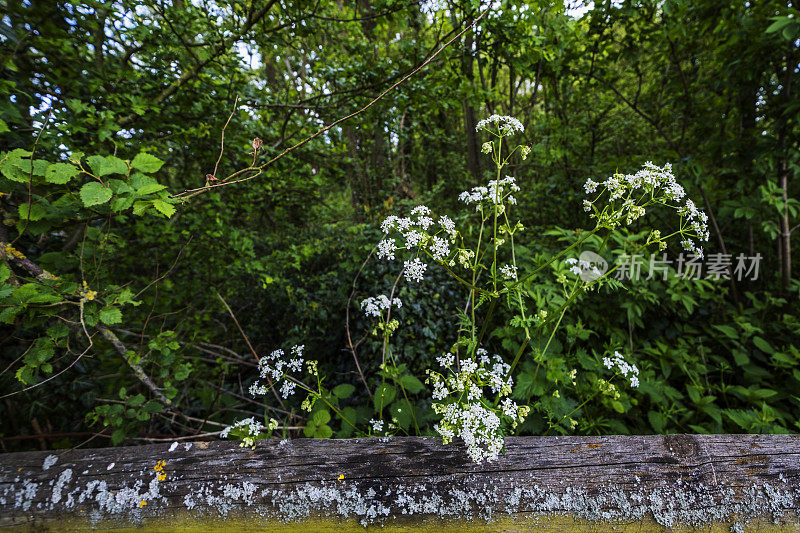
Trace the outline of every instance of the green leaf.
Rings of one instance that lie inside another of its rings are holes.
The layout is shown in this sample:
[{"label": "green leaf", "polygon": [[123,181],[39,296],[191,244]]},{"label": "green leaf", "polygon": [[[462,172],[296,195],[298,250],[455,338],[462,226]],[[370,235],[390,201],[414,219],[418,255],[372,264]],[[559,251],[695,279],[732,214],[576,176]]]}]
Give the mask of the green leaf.
[{"label": "green leaf", "polygon": [[35,221],[40,219],[48,213],[45,207],[38,203],[34,203],[30,205],[30,211],[27,203],[22,203],[24,204],[19,205],[18,210],[20,220],[26,220]]},{"label": "green leaf", "polygon": [[419,379],[412,375],[407,374],[400,377],[400,382],[405,390],[413,394],[419,393],[421,391],[425,388],[423,384]]},{"label": "green leaf", "polygon": [[333,435],[333,431],[331,427],[327,425],[320,425],[313,434],[314,438],[320,438],[324,439],[329,438]]},{"label": "green leaf", "polygon": [[411,410],[405,401],[397,401],[390,406],[389,411],[392,418],[394,418],[402,429],[408,429],[413,420]]},{"label": "green leaf", "polygon": [[122,314],[119,308],[111,306],[107,306],[100,310],[99,315],[100,319],[104,324],[109,325],[118,324],[122,322]]},{"label": "green leaf", "polygon": [[111,438],[112,444],[112,445],[116,445],[115,446],[119,444],[123,441],[125,437],[125,433],[123,429],[118,429],[113,430]]},{"label": "green leaf", "polygon": [[11,273],[10,269],[9,269],[5,263],[0,263],[0,283],[4,282],[10,277]]},{"label": "green leaf", "polygon": [[134,202],[133,207],[133,214],[140,216],[144,213],[151,204],[151,202],[147,201],[140,201],[142,200]]},{"label": "green leaf", "polygon": [[138,153],[131,162],[131,166],[143,172],[148,173],[157,172],[165,162],[152,155],[147,153]]},{"label": "green leaf", "polygon": [[662,413],[654,411],[648,411],[648,419],[652,428],[653,428],[656,433],[662,433],[666,424],[666,420]]},{"label": "green leaf", "polygon": [[332,389],[332,394],[338,398],[343,399],[347,398],[352,395],[355,390],[354,386],[350,384],[340,384]]},{"label": "green leaf", "polygon": [[154,400],[150,400],[143,406],[143,411],[150,414],[154,414],[161,411],[164,407],[160,403]]},{"label": "green leaf", "polygon": [[7,125],[6,122],[1,119],[0,120],[0,133],[3,133],[11,131],[10,130]]},{"label": "green leaf", "polygon": [[314,412],[312,416],[312,420],[316,426],[325,424],[330,421],[331,417],[329,411],[325,410],[321,410]]},{"label": "green leaf", "polygon": [[753,343],[762,351],[767,354],[771,354],[775,352],[774,348],[766,340],[756,335],[753,339]]},{"label": "green leaf", "polygon": [[138,195],[142,196],[154,193],[166,189],[166,186],[158,183],[150,183],[143,186],[136,191]]},{"label": "green leaf", "polygon": [[85,207],[102,204],[108,202],[112,196],[111,190],[98,182],[88,182],[80,189],[80,197]]},{"label": "green leaf", "polygon": [[141,405],[145,402],[145,397],[141,394],[137,394],[129,399],[128,401],[128,405],[132,407],[137,407]]},{"label": "green leaf", "polygon": [[773,17],[774,22],[765,30],[765,33],[772,33],[777,32],[783,29],[784,27],[793,22],[792,17],[785,16],[783,17]]},{"label": "green leaf", "polygon": [[713,327],[719,331],[723,333],[730,338],[734,340],[738,338],[738,334],[735,328],[725,325],[714,325]]},{"label": "green leaf", "polygon": [[114,156],[103,156],[95,155],[87,158],[87,161],[96,176],[101,177],[111,174],[118,174],[127,175],[129,170],[125,161]]},{"label": "green leaf", "polygon": [[386,408],[396,396],[396,387],[386,384],[381,384],[376,390],[373,400],[374,400],[375,411],[379,412],[382,408]]},{"label": "green leaf", "polygon": [[163,200],[159,199],[152,200],[153,205],[157,210],[168,218],[172,216],[176,211],[175,207],[171,204]]},{"label": "green leaf", "polygon": [[80,172],[79,168],[71,164],[65,163],[53,163],[48,166],[45,172],[45,180],[50,183],[59,184],[64,184],[69,182],[73,177],[77,176]]},{"label": "green leaf", "polygon": [[12,324],[16,315],[22,311],[24,307],[18,306],[5,308],[0,313],[0,323]]}]

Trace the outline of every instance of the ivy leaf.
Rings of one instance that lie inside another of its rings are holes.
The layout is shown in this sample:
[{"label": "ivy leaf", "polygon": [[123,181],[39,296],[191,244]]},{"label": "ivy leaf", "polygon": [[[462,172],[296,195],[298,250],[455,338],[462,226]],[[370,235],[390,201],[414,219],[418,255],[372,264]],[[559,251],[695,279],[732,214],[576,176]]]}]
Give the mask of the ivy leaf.
[{"label": "ivy leaf", "polygon": [[101,321],[105,324],[109,325],[118,324],[122,322],[122,314],[120,310],[116,307],[111,306],[107,306],[100,310],[99,315]]},{"label": "ivy leaf", "polygon": [[176,211],[175,207],[171,204],[161,199],[157,199],[152,201],[153,205],[157,210],[168,218],[172,216]]},{"label": "ivy leaf", "polygon": [[138,153],[131,162],[131,166],[143,172],[148,173],[157,172],[165,162],[152,155],[147,153]]},{"label": "ivy leaf", "polygon": [[121,159],[114,156],[103,156],[95,155],[87,158],[88,163],[97,177],[101,177],[110,174],[120,174],[127,175],[129,170],[127,164]]},{"label": "ivy leaf", "polygon": [[79,174],[80,170],[76,166],[66,163],[53,163],[48,166],[45,172],[45,179],[48,183],[61,184],[67,183],[74,177]]},{"label": "ivy leaf", "polygon": [[111,190],[98,182],[88,182],[80,189],[80,197],[85,207],[102,204],[108,202],[112,196]]}]

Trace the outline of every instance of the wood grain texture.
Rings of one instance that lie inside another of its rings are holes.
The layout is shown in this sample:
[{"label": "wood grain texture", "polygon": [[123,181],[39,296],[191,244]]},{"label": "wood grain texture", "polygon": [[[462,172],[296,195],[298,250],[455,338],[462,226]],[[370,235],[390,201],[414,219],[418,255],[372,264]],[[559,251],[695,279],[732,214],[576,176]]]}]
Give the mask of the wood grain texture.
[{"label": "wood grain texture", "polygon": [[[161,530],[179,523],[241,523],[277,527],[282,523],[332,524],[364,526],[378,524],[386,531],[411,524],[457,521],[464,527],[537,531],[546,529],[541,520],[562,517],[584,524],[623,526],[650,524],[654,527],[701,527],[712,523],[736,530],[756,523],[794,531],[800,529],[796,511],[800,503],[800,435],[672,435],[664,436],[536,437],[507,438],[506,453],[493,463],[473,464],[459,445],[444,446],[435,438],[384,438],[341,440],[260,441],[254,450],[223,441],[66,451],[0,454],[0,528],[42,529],[57,524],[69,529],[149,527]],[[155,470],[159,461],[164,461],[163,471]]]}]

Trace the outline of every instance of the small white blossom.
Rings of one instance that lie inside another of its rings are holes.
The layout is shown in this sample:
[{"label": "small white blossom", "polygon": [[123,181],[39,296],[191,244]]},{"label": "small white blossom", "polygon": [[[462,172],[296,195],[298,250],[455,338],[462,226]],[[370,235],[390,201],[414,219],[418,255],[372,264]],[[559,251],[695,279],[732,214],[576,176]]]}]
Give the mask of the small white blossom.
[{"label": "small white blossom", "polygon": [[376,254],[378,258],[390,260],[394,260],[395,258],[394,252],[397,249],[395,239],[385,239],[380,241],[378,245]]},{"label": "small white blossom", "polygon": [[640,370],[633,364],[627,362],[619,351],[615,351],[612,357],[605,356],[603,359],[603,363],[605,367],[611,370],[616,369],[624,377],[628,378],[632,387],[638,387],[639,383],[638,375]]},{"label": "small white blossom", "polygon": [[505,265],[500,268],[501,272],[506,279],[510,279],[517,280],[517,267],[513,265]]},{"label": "small white blossom", "polygon": [[407,281],[412,281],[421,282],[423,279],[427,266],[427,265],[418,258],[414,258],[404,262],[404,273]]},{"label": "small white blossom", "polygon": [[452,219],[446,215],[442,215],[439,219],[438,223],[450,236],[454,236],[456,232],[454,223]]},{"label": "small white blossom", "polygon": [[435,260],[444,261],[450,253],[450,245],[447,239],[434,236],[432,240],[433,240],[433,244],[431,245],[430,250]]},{"label": "small white blossom", "polygon": [[476,131],[483,129],[490,131],[490,125],[495,124],[501,135],[509,135],[516,132],[520,133],[524,132],[524,127],[520,121],[513,117],[494,114],[489,117],[478,122],[476,127]]},{"label": "small white blossom", "polygon": [[361,302],[361,308],[367,316],[376,317],[380,317],[382,311],[388,309],[393,306],[400,309],[402,306],[402,301],[398,298],[393,298],[391,301],[388,296],[384,295],[377,295],[379,296],[367,298]]}]

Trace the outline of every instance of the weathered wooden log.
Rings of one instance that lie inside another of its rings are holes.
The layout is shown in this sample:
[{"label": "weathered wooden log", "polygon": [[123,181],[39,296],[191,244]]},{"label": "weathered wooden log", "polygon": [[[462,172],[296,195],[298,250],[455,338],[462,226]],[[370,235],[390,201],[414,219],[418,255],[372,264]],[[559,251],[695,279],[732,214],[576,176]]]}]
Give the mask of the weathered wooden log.
[{"label": "weathered wooden log", "polygon": [[253,449],[226,442],[202,442],[66,451],[0,454],[0,527],[24,530],[67,530],[144,528],[154,530],[269,530],[346,531],[379,526],[382,531],[406,530],[410,525],[435,530],[547,531],[584,529],[616,531],[675,528],[800,530],[797,511],[800,500],[800,436],[783,435],[672,435],[664,436],[538,437],[507,438],[506,453],[494,462],[473,464],[459,445],[444,446],[435,438],[382,438],[347,440],[262,441]]}]

